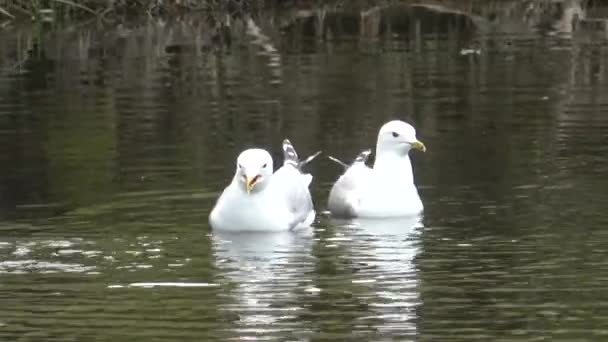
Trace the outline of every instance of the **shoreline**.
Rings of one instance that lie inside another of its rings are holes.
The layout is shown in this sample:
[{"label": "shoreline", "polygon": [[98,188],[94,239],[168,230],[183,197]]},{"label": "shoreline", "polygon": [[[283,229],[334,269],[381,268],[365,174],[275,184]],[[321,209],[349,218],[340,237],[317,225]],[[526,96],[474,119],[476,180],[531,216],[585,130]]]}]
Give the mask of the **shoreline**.
[{"label": "shoreline", "polygon": [[443,13],[457,14],[491,20],[495,17],[517,15],[542,23],[564,16],[568,17],[577,16],[582,19],[587,16],[608,18],[608,9],[596,2],[585,0],[510,0],[503,1],[491,0],[380,0],[373,1],[353,0],[333,0],[320,2],[289,0],[174,0],[161,1],[155,0],[101,2],[93,0],[50,0],[46,1],[36,0],[14,0],[0,6],[0,28],[17,23],[49,23],[57,25],[74,24],[80,22],[96,21],[101,24],[136,23],[152,18],[167,20],[176,20],[190,16],[207,16],[211,18],[248,15],[254,17],[264,12],[292,12],[296,16],[315,14],[322,12],[356,12],[362,16],[368,16],[379,10],[393,7],[408,6],[419,6]]}]

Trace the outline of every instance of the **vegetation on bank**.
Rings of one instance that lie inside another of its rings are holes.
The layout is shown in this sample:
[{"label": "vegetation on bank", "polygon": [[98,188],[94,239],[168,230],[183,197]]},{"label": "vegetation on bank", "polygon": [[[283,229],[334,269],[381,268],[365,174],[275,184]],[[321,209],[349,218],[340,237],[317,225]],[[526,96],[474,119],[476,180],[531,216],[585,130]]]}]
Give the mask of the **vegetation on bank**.
[{"label": "vegetation on bank", "polygon": [[121,19],[146,16],[159,17],[172,17],[195,13],[235,13],[252,12],[267,7],[278,8],[324,8],[331,7],[367,10],[399,3],[409,3],[424,4],[435,7],[448,8],[467,13],[476,13],[475,9],[488,7],[505,8],[520,8],[525,10],[527,16],[532,15],[547,17],[559,16],[569,8],[585,8],[599,5],[599,1],[593,0],[412,0],[0,0],[0,24],[22,19],[45,22],[65,22],[86,19],[97,19],[110,22]]},{"label": "vegetation on bank", "polygon": [[150,16],[177,15],[194,12],[217,11],[239,11],[251,6],[257,1],[251,0],[0,0],[0,19],[8,20],[29,19],[40,21],[61,21],[95,17],[102,20],[114,17],[128,17],[146,15]]}]

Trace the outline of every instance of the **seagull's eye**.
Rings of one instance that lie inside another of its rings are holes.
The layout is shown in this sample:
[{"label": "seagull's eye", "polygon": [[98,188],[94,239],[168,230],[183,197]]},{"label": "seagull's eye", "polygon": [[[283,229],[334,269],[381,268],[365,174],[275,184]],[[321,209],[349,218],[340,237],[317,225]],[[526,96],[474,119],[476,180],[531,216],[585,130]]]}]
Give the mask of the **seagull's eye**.
[{"label": "seagull's eye", "polygon": [[266,162],[265,164],[263,164],[262,168],[266,168],[267,166]]},{"label": "seagull's eye", "polygon": [[239,169],[242,169],[242,165],[240,164],[238,164]]},{"label": "seagull's eye", "polygon": [[399,137],[399,134],[396,132],[392,132],[392,136],[395,138]]}]

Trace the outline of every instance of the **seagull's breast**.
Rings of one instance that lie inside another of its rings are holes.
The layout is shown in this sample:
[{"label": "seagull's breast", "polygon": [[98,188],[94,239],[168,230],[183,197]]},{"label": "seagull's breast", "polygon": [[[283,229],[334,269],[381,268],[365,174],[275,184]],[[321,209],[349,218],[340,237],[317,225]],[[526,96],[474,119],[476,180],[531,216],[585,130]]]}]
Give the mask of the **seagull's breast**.
[{"label": "seagull's breast", "polygon": [[210,216],[210,223],[214,229],[229,231],[280,231],[289,229],[289,224],[291,215],[285,206],[279,201],[275,201],[264,191],[254,194],[246,194],[241,191],[236,190],[227,193],[221,204],[214,209]]},{"label": "seagull's breast", "polygon": [[420,213],[423,209],[422,203],[415,185],[410,181],[406,175],[394,172],[383,172],[378,170],[374,170],[368,182],[363,186],[359,187],[359,198],[358,205],[355,206],[357,216],[362,217],[396,217],[412,215]]}]

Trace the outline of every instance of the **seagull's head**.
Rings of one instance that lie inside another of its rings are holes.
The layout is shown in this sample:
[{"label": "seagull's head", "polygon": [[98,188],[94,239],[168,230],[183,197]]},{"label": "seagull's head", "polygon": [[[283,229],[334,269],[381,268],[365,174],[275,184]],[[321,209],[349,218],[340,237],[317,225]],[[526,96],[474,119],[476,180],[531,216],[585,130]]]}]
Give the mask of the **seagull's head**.
[{"label": "seagull's head", "polygon": [[237,161],[236,172],[235,179],[242,188],[248,193],[256,192],[262,190],[267,184],[270,177],[273,173],[273,161],[271,155],[266,151],[262,149],[249,149],[244,151],[238,156]]},{"label": "seagull's head", "polygon": [[382,126],[379,132],[377,143],[377,153],[396,153],[400,155],[407,155],[411,149],[416,149],[425,152],[426,148],[424,144],[416,138],[416,131],[414,127],[407,123],[399,120],[394,120],[389,122],[388,122]]}]

